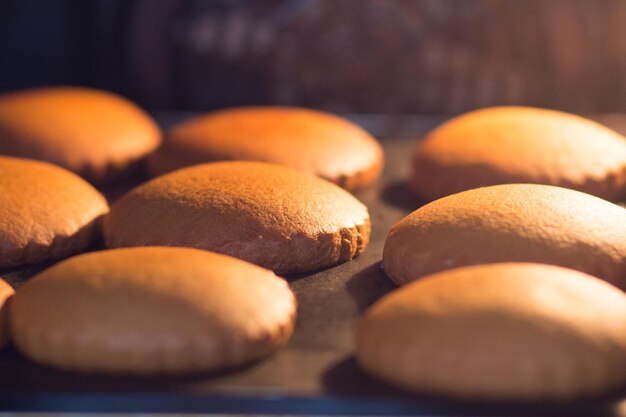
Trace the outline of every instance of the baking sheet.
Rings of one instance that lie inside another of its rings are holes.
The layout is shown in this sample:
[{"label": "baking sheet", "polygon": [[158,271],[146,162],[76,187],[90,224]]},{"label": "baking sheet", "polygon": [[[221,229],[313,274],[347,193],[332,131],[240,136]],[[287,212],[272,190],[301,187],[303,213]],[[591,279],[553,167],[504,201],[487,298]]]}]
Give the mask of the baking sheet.
[{"label": "baking sheet", "polygon": [[[379,266],[385,237],[390,226],[420,205],[408,191],[406,185],[410,155],[417,138],[444,119],[440,117],[416,116],[352,116],[353,120],[363,125],[380,138],[386,152],[386,166],[382,180],[376,185],[355,195],[369,207],[373,228],[371,241],[366,251],[353,261],[318,272],[289,277],[289,282],[298,299],[299,311],[295,333],[286,348],[267,359],[251,365],[226,372],[151,378],[102,376],[60,371],[31,363],[22,357],[11,347],[0,352],[0,411],[170,412],[337,415],[626,415],[626,405],[620,401],[626,397],[626,389],[595,399],[564,403],[468,403],[401,392],[362,373],[355,364],[353,333],[358,316],[373,302],[394,288]],[[38,265],[11,271],[0,271],[0,275],[15,287],[47,265]],[[619,115],[602,115],[601,120],[624,132],[626,117]],[[111,199],[117,198],[133,184],[142,181],[138,178],[126,184],[104,190]],[[155,115],[164,127],[188,115],[175,113],[162,113]],[[102,248],[96,244],[91,249]]]}]

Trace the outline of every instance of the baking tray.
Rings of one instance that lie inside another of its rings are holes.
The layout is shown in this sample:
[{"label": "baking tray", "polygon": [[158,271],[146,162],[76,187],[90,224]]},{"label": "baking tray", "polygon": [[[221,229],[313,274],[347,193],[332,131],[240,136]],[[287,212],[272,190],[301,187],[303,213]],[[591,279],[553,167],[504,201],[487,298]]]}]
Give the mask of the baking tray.
[{"label": "baking tray", "polygon": [[[248,366],[223,372],[170,377],[115,377],[59,371],[27,361],[11,347],[0,352],[0,411],[111,412],[166,412],[333,415],[560,415],[610,416],[626,414],[626,388],[599,398],[568,402],[536,403],[518,403],[460,402],[438,397],[416,395],[397,390],[362,373],[355,363],[353,333],[357,321],[362,312],[376,300],[395,288],[380,269],[380,260],[386,234],[391,225],[421,205],[408,191],[406,185],[411,151],[417,138],[444,119],[440,117],[418,116],[349,116],[380,138],[386,152],[386,169],[378,184],[355,195],[369,207],[373,228],[371,241],[366,251],[353,261],[318,272],[287,277],[300,303],[295,333],[285,348],[267,359]],[[48,265],[38,265],[10,271],[0,271],[0,275],[15,287]],[[112,201],[142,179],[135,178],[125,184],[103,190]],[[164,128],[189,115],[177,113],[158,113],[156,117]],[[626,117],[619,115],[606,115],[599,118],[613,127],[624,132]]]}]

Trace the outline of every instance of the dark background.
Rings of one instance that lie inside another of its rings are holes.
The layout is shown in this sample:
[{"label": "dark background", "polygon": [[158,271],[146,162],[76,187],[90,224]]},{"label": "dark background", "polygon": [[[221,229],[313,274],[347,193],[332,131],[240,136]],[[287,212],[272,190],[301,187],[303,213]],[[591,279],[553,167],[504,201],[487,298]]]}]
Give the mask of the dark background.
[{"label": "dark background", "polygon": [[203,110],[242,104],[279,104],[315,107],[339,112],[448,114],[495,104],[521,104],[548,107],[583,113],[626,111],[626,0],[220,0],[0,0],[0,92],[51,84],[87,85],[120,92],[151,110]]}]

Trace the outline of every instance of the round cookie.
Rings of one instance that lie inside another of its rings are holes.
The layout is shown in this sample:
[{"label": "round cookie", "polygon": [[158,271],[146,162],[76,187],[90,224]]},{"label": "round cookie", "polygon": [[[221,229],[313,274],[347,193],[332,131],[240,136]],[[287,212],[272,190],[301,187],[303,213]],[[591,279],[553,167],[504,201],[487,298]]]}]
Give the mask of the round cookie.
[{"label": "round cookie", "polygon": [[624,196],[626,180],[626,140],[622,135],[602,125],[582,117],[557,111],[524,107],[495,107],[474,111],[454,118],[431,132],[418,145],[414,155],[411,182],[413,188],[420,197],[431,200],[469,189],[504,183],[535,183],[561,186],[578,190],[614,201]]},{"label": "round cookie", "polygon": [[140,374],[195,372],[238,366],[268,355],[286,343],[293,331],[296,311],[295,298],[286,282],[269,271],[243,261],[214,253],[187,248],[146,247],[111,250],[80,255],[62,262],[37,275],[18,289],[11,306],[11,326],[14,343],[22,353],[37,362],[57,367],[82,371]]},{"label": "round cookie", "polygon": [[33,160],[0,156],[0,269],[35,263],[50,259],[62,257],[75,253],[88,246],[99,232],[99,221],[109,208],[105,198],[88,183],[73,173],[54,165]]},{"label": "round cookie", "polygon": [[132,190],[115,204],[104,222],[104,234],[107,247],[145,246],[150,245],[195,247],[235,256],[283,274],[314,270],[349,260],[364,250],[369,240],[370,224],[367,208],[344,189],[311,174],[278,165],[255,162],[239,162],[234,161],[205,164],[187,168],[159,177]]},{"label": "round cookie", "polygon": [[4,280],[0,279],[0,349],[4,347],[8,344],[9,340],[9,323],[8,306],[8,302],[9,298],[13,296],[14,292],[13,288],[7,283]]},{"label": "round cookie", "polygon": [[562,399],[596,394],[624,385],[626,379],[626,295],[616,288],[592,276],[560,267],[538,264],[505,263],[460,268],[432,275],[390,293],[369,309],[359,323],[357,334],[357,357],[361,366],[369,372],[393,384],[411,390],[468,398],[497,399]]},{"label": "round cookie", "polygon": [[617,286],[626,289],[624,269],[626,262],[626,210],[602,199],[573,190],[553,186],[530,184],[508,184],[470,190],[439,199],[420,208],[394,225],[388,234],[383,251],[383,261],[386,274],[397,284],[404,284],[425,275],[461,266],[508,261],[535,262],[558,265],[582,271],[604,279]]},{"label": "round cookie", "polygon": [[0,96],[0,154],[48,161],[64,167],[93,182],[103,182],[113,180],[158,146],[160,142],[160,130],[148,114],[126,99],[110,93],[93,89],[70,87],[57,87],[28,90]]},{"label": "round cookie", "polygon": [[194,118],[175,127],[169,132],[161,148],[149,158],[149,166],[154,175],[159,175],[182,167],[208,162],[226,160],[250,160],[281,164],[316,174],[347,189],[364,187],[376,181],[382,170],[384,157],[382,149],[378,142],[363,129],[347,120],[328,113],[302,108],[274,107],[243,107],[218,111]]}]

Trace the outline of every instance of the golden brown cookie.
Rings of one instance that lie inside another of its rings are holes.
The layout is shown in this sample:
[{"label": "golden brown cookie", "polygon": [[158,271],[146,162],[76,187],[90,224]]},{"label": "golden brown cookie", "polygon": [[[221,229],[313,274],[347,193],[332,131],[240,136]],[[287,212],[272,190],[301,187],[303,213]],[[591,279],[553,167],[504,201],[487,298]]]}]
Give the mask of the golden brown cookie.
[{"label": "golden brown cookie", "polygon": [[195,247],[238,257],[283,274],[314,270],[349,260],[364,250],[369,240],[370,224],[367,208],[345,190],[314,175],[283,166],[256,162],[218,162],[186,168],[157,178],[132,190],[115,204],[104,222],[104,234],[107,247],[145,246],[150,245]]},{"label": "golden brown cookie", "polygon": [[578,190],[611,200],[616,200],[623,196],[626,182],[626,139],[616,132],[591,120],[574,115],[556,111],[524,107],[494,107],[471,112],[455,118],[432,131],[418,145],[413,159],[412,186],[420,197],[431,200],[472,188],[507,183],[535,183],[561,186]]},{"label": "golden brown cookie", "polygon": [[357,355],[359,363],[369,372],[393,384],[410,390],[462,397],[489,399],[560,399],[597,394],[623,385],[626,381],[626,295],[616,288],[590,275],[560,267],[538,264],[505,263],[460,268],[431,275],[387,295],[368,310],[359,324],[357,334]]},{"label": "golden brown cookie", "polygon": [[0,96],[0,154],[43,160],[60,165],[94,182],[103,182],[112,180],[140,159],[155,149],[160,144],[160,130],[153,120],[141,109],[126,99],[107,92],[85,88],[67,87],[54,87],[29,90]]},{"label": "golden brown cookie", "polygon": [[11,305],[11,325],[14,343],[22,353],[37,362],[57,367],[84,371],[143,374],[193,372],[212,370],[240,365],[268,355],[286,343],[293,330],[296,311],[295,299],[286,282],[267,270],[231,257],[188,248],[146,247],[93,252],[68,259],[39,274],[19,288]]},{"label": "golden brown cookie", "polygon": [[208,162],[226,160],[250,160],[281,164],[316,174],[347,189],[359,188],[373,183],[381,174],[384,158],[382,148],[376,140],[363,129],[345,119],[309,108],[269,107],[246,107],[223,110],[196,117],[173,128],[167,135],[162,147],[149,158],[149,168],[156,176],[183,167]]},{"label": "golden brown cookie", "polygon": [[396,284],[404,284],[427,274],[462,266],[498,262],[535,262],[558,265],[582,271],[604,279],[622,288],[626,288],[626,210],[602,199],[573,190],[553,186],[529,184],[508,184],[475,189],[452,195],[435,201],[420,208],[393,226],[387,237],[383,253],[384,270]]},{"label": "golden brown cookie", "polygon": [[7,283],[0,278],[0,349],[4,347],[8,344],[10,338],[9,335],[10,331],[9,329],[9,325],[8,304],[9,298],[13,296],[14,292],[13,288]]},{"label": "golden brown cookie", "polygon": [[90,244],[99,231],[101,217],[108,212],[108,205],[104,197],[88,183],[76,175],[60,167],[48,163],[25,159],[0,156],[0,269],[35,263],[76,253]]}]

